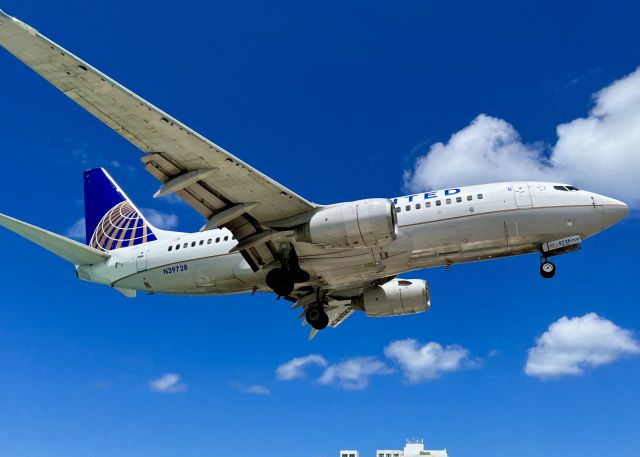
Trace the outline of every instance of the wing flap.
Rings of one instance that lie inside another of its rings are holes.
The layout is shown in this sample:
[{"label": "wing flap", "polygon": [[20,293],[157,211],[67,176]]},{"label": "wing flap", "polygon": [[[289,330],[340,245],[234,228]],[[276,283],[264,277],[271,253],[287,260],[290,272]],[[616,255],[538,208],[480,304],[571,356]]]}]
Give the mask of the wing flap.
[{"label": "wing flap", "polygon": [[5,215],[0,213],[0,225],[38,245],[64,259],[76,265],[91,265],[103,262],[110,257],[108,254],[57,234]]}]

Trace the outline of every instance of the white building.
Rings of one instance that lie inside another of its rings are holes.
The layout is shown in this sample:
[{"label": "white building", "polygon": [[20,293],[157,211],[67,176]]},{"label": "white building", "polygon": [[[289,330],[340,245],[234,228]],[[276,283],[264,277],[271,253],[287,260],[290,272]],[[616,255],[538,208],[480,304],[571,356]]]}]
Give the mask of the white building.
[{"label": "white building", "polygon": [[341,450],[340,453],[340,457],[360,457],[360,455],[359,451],[355,450]]},{"label": "white building", "polygon": [[[407,441],[403,450],[398,450],[380,449],[376,451],[376,457],[423,457],[421,456],[430,457],[448,457],[447,449],[441,450],[425,450],[423,440],[407,440]],[[342,457],[360,457],[358,450],[341,450],[339,456]]]}]

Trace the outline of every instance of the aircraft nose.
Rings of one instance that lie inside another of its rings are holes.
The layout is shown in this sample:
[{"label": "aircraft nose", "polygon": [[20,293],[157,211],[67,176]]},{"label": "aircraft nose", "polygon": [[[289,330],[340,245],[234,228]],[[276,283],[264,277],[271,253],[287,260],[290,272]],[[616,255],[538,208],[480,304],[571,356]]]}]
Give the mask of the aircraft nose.
[{"label": "aircraft nose", "polygon": [[611,198],[606,198],[602,205],[606,226],[611,226],[615,224],[621,220],[626,217],[629,212],[628,206],[624,203],[618,200]]}]

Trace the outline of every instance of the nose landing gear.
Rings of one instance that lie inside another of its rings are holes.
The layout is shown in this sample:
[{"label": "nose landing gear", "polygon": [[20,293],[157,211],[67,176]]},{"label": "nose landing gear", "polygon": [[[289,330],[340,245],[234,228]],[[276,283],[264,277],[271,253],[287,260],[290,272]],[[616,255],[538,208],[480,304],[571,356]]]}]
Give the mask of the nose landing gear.
[{"label": "nose landing gear", "polygon": [[546,258],[543,258],[540,267],[540,273],[543,278],[548,279],[554,277],[556,272],[556,266]]}]

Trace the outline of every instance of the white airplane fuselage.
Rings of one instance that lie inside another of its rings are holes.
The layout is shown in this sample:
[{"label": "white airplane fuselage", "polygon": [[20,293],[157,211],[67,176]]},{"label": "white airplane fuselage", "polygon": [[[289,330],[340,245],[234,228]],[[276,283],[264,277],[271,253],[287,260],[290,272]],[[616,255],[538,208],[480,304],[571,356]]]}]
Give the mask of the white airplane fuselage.
[{"label": "white airplane fuselage", "polygon": [[[582,241],[614,224],[628,213],[627,205],[617,200],[583,190],[558,190],[563,185],[541,182],[509,182],[448,189],[395,198],[399,231],[397,239],[383,247],[351,249],[318,249],[307,243],[295,243],[301,268],[310,274],[310,281],[296,285],[340,288],[417,269],[476,261],[540,251],[543,243],[578,235]],[[90,266],[79,266],[76,271],[81,279],[112,286],[121,289],[174,294],[207,295],[242,293],[259,291],[272,292],[265,282],[266,270],[253,271],[240,253],[232,251],[237,242],[225,228],[193,233],[172,232],[171,236],[136,246],[112,250],[106,262]]]}]

